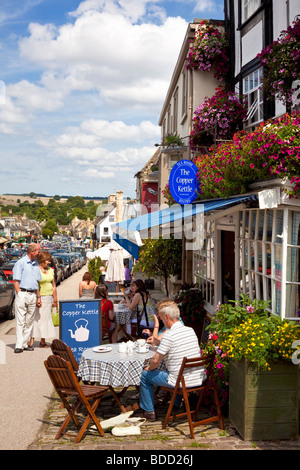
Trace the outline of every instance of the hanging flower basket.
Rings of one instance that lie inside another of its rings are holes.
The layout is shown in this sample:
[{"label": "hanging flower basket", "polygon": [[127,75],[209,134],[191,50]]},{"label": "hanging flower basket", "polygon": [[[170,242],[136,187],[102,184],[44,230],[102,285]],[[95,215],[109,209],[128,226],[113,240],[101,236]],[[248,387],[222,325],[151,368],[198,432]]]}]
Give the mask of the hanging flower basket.
[{"label": "hanging flower basket", "polygon": [[300,50],[299,46],[300,38],[300,20],[299,16],[287,30],[282,31],[278,39],[264,49],[258,56],[263,67],[263,77],[262,82],[264,90],[270,98],[276,97],[289,107],[293,102],[293,95],[295,91],[292,84],[300,77]]},{"label": "hanging flower basket", "polygon": [[195,33],[194,39],[191,42],[189,53],[187,59],[187,69],[194,69],[204,71],[210,71],[214,68],[214,77],[223,82],[229,70],[228,45],[228,40],[226,34],[221,32],[220,29],[221,23],[217,25],[212,25],[209,21],[205,20],[201,22],[201,23]]},{"label": "hanging flower basket", "polygon": [[247,114],[247,107],[239,97],[234,93],[226,91],[224,87],[218,87],[214,96],[210,98],[206,98],[204,102],[195,110],[193,121],[193,128],[190,137],[190,145],[192,150],[196,150],[212,145],[215,137],[218,139],[231,139],[238,128],[246,118]]},{"label": "hanging flower basket", "polygon": [[249,189],[249,185],[257,181],[269,179],[275,177],[292,182],[292,187],[284,187],[284,191],[291,197],[300,198],[300,113],[291,113],[261,124],[255,131],[246,133],[242,131],[235,134],[232,141],[220,144],[214,155],[199,155],[193,160],[199,170],[198,175],[200,185],[200,198],[228,197],[237,194],[246,193]]}]

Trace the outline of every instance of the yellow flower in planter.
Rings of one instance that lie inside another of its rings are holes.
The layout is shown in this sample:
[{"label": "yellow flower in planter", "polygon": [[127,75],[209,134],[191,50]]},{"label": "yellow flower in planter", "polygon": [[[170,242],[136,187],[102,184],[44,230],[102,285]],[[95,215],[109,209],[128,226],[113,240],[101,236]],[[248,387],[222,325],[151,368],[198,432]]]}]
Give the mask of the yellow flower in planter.
[{"label": "yellow flower in planter", "polygon": [[245,359],[250,362],[263,369],[269,368],[269,362],[281,359],[291,362],[294,351],[292,346],[295,341],[300,339],[300,325],[287,320],[283,320],[279,317],[274,315],[269,315],[268,311],[261,308],[264,304],[260,301],[251,301],[255,305],[255,309],[251,304],[251,311],[247,306],[248,299],[244,297],[240,303],[236,302],[234,308],[227,304],[223,306],[219,306],[216,317],[216,323],[212,326],[219,336],[221,349],[228,354],[229,358],[238,360]]}]

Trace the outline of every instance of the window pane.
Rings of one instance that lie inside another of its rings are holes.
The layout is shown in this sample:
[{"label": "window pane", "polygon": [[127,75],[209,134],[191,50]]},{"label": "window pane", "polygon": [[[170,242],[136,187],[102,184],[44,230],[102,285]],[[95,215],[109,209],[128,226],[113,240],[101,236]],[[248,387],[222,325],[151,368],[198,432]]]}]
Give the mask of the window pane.
[{"label": "window pane", "polygon": [[287,281],[290,282],[299,282],[299,262],[300,250],[297,248],[293,248],[289,247],[288,249],[287,264]]},{"label": "window pane", "polygon": [[254,73],[254,85],[256,89],[259,85],[259,78],[258,71],[257,69]]},{"label": "window pane", "polygon": [[258,238],[259,240],[263,240],[264,230],[264,212],[262,211],[260,211],[259,218],[258,234]]},{"label": "window pane", "polygon": [[299,318],[300,316],[300,306],[299,302],[300,296],[300,285],[287,285],[286,289],[287,303],[286,308],[285,317]]},{"label": "window pane", "polygon": [[275,243],[279,243],[282,244],[283,230],[283,212],[282,210],[278,210],[277,212],[276,221],[276,232]]},{"label": "window pane", "polygon": [[276,279],[281,279],[282,265],[282,247],[280,246],[275,246],[275,275]]},{"label": "window pane", "polygon": [[272,240],[273,222],[273,211],[271,210],[267,210],[267,214],[266,215],[267,219],[266,224],[267,224],[266,229],[266,240],[271,242]]},{"label": "window pane", "polygon": [[296,245],[300,245],[300,212],[293,211],[292,216],[293,223],[292,224],[292,239],[291,244]]},{"label": "window pane", "polygon": [[253,239],[255,238],[256,224],[256,211],[251,211],[251,216],[252,214],[251,221],[251,227],[250,238]]}]

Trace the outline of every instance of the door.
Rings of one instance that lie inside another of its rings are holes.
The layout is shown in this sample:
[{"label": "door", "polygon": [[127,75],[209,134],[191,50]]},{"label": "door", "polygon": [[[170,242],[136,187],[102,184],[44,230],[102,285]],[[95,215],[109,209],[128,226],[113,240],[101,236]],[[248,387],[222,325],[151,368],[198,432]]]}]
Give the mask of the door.
[{"label": "door", "polygon": [[222,299],[222,303],[228,303],[228,300],[235,300],[235,232],[222,230],[221,233],[221,273]]}]

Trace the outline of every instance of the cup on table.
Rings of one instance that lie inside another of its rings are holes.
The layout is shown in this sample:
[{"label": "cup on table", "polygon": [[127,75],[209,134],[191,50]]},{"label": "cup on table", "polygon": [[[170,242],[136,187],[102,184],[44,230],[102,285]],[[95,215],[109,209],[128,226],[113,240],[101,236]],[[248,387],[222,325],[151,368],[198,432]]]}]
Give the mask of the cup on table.
[{"label": "cup on table", "polygon": [[136,348],[138,352],[146,352],[148,351],[148,347],[146,343],[146,340],[144,339],[138,339],[136,342]]},{"label": "cup on table", "polygon": [[126,343],[120,343],[118,349],[120,353],[124,353],[128,350],[127,349]]}]

